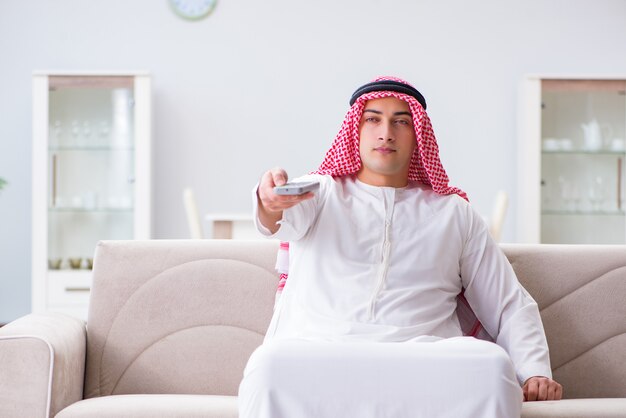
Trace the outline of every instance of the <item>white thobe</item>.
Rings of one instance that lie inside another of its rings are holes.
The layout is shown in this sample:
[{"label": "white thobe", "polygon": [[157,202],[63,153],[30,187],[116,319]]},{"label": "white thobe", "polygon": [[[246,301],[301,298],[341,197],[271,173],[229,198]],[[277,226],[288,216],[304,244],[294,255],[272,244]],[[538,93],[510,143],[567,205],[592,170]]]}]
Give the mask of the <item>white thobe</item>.
[{"label": "white thobe", "polygon": [[519,283],[508,261],[498,246],[490,237],[485,223],[466,201],[456,195],[441,196],[419,182],[411,182],[404,188],[379,187],[366,184],[351,176],[338,177],[311,175],[298,180],[320,180],[320,188],[313,198],[284,211],[279,230],[273,236],[258,221],[255,193],[255,222],[260,233],[289,242],[289,277],[275,310],[264,343],[295,339],[320,342],[388,342],[431,341],[461,336],[462,332],[455,313],[457,296],[465,287],[465,295],[480,321],[509,356],[519,383],[532,376],[551,376],[547,345],[536,303]]}]

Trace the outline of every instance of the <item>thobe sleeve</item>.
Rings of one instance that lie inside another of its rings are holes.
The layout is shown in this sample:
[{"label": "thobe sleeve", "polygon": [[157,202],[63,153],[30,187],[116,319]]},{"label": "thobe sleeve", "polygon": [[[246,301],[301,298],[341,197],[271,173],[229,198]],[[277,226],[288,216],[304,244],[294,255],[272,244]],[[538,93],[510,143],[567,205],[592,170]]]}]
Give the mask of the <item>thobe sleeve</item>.
[{"label": "thobe sleeve", "polygon": [[507,258],[489,234],[487,226],[480,216],[468,205],[466,209],[467,217],[467,235],[460,262],[460,271],[466,298],[479,319],[489,333],[496,339],[496,343],[506,350],[514,365],[520,383],[533,376],[541,376],[552,377],[547,343],[537,304],[519,282]]},{"label": "thobe sleeve", "polygon": [[278,239],[282,241],[296,241],[303,237],[308,231],[310,227],[314,222],[323,197],[328,189],[330,179],[325,176],[313,175],[307,175],[295,179],[292,181],[306,181],[315,180],[320,181],[320,188],[314,194],[314,198],[306,200],[288,209],[283,211],[282,219],[277,222],[280,226],[277,232],[273,234],[264,226],[261,223],[258,216],[258,200],[257,196],[258,184],[253,188],[253,216],[255,227],[259,232],[267,237]]}]

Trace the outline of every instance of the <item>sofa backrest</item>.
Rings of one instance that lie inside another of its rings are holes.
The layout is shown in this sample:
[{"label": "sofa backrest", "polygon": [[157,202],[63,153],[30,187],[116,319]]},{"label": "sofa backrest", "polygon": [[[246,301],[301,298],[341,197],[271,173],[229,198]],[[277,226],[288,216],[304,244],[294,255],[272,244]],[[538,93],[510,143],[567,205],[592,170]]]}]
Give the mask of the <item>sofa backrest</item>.
[{"label": "sofa backrest", "polygon": [[86,398],[116,394],[149,393],[171,393],[236,395],[248,357],[261,342],[272,314],[274,296],[278,280],[274,267],[278,243],[269,241],[195,240],[153,240],[149,241],[103,241],[98,244],[94,261],[93,280],[87,326],[87,358],[84,394]]},{"label": "sofa backrest", "polygon": [[520,281],[538,303],[548,342],[554,378],[563,385],[565,398],[626,397],[626,246],[542,245],[501,245]]},{"label": "sofa backrest", "polygon": [[[175,393],[235,395],[248,357],[261,342],[271,317],[278,277],[274,269],[278,243],[273,241],[199,240],[152,240],[148,241],[103,241],[98,245],[94,262],[93,281],[87,329],[88,333],[85,397],[133,393]],[[549,345],[554,378],[563,384],[565,398],[599,397],[626,397],[626,246],[587,246],[502,244],[502,248],[512,265],[520,281],[538,303]]]}]

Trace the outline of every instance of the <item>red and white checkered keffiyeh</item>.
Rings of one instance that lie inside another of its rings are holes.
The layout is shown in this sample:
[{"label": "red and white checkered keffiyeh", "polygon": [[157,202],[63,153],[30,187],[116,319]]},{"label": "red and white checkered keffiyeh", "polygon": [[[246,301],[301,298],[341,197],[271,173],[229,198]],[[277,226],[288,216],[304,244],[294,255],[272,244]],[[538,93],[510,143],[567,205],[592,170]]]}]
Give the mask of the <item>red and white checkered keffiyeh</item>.
[{"label": "red and white checkered keffiyeh", "polygon": [[[393,91],[373,91],[358,97],[347,113],[340,130],[318,169],[312,173],[338,177],[357,173],[361,167],[361,163],[359,151],[359,129],[361,117],[367,100],[389,97],[395,97],[408,103],[412,116],[416,136],[417,146],[412,157],[408,176],[409,180],[415,180],[432,187],[433,191],[441,195],[456,194],[467,200],[467,196],[462,190],[448,185],[449,179],[440,161],[438,147],[429,117],[420,103],[413,96]],[[493,341],[473,312],[462,292],[457,299],[457,314],[462,328],[463,334]],[[282,291],[288,277],[288,259],[289,243],[281,242],[278,253],[276,268],[280,275],[278,294]],[[379,77],[372,81],[390,80],[409,85],[406,81],[393,77]]]}]

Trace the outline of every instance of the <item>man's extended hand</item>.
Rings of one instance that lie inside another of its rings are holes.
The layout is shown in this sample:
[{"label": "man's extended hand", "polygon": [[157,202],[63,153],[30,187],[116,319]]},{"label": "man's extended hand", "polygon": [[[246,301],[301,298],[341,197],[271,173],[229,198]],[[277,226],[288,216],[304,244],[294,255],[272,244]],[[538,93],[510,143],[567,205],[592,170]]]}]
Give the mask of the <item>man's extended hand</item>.
[{"label": "man's extended hand", "polygon": [[562,396],[562,386],[557,382],[549,378],[541,376],[534,376],[528,379],[527,379],[523,386],[524,401],[560,400]]},{"label": "man's extended hand", "polygon": [[298,204],[304,200],[310,199],[314,196],[313,192],[309,192],[302,195],[277,195],[273,190],[275,186],[284,185],[288,179],[287,173],[282,169],[277,167],[270,170],[263,174],[258,187],[257,194],[259,202],[259,219],[263,225],[273,233],[279,229],[279,225],[275,225],[282,217],[282,211]]}]

